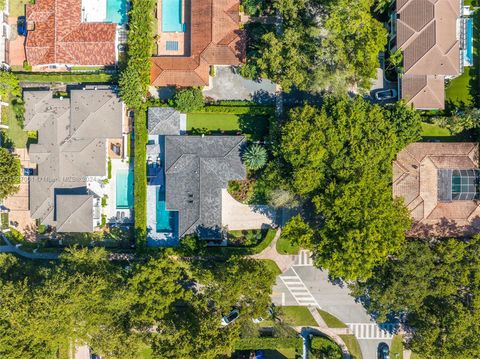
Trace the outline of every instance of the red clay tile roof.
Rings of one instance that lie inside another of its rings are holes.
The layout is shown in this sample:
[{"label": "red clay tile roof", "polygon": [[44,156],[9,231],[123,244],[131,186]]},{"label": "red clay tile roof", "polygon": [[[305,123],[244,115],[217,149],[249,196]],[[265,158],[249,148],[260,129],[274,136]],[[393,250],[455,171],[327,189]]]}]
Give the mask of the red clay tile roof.
[{"label": "red clay tile roof", "polygon": [[411,144],[401,151],[393,163],[393,197],[402,197],[415,222],[410,235],[415,236],[443,236],[462,235],[480,229],[480,202],[473,200],[442,202],[438,200],[438,170],[443,169],[474,169],[479,168],[479,149],[477,143],[432,143],[423,142]]},{"label": "red clay tile roof", "polygon": [[115,63],[115,48],[116,24],[108,23],[81,23],[81,0],[37,0],[35,4],[27,4],[26,9],[27,23],[33,24],[34,30],[28,32],[25,46],[27,60],[30,65],[65,64],[76,65],[110,65]]},{"label": "red clay tile roof", "polygon": [[214,64],[221,65],[237,65],[245,60],[245,39],[244,32],[239,29],[239,0],[197,0],[191,2],[190,47],[190,56],[184,57],[171,57],[165,56],[151,57],[151,83],[155,86],[201,86],[208,85],[209,79],[209,66]]},{"label": "red clay tile roof", "polygon": [[[396,47],[402,51],[403,55],[404,77],[410,77],[409,81],[402,79],[402,97],[417,108],[444,109],[444,87],[439,84],[440,79],[444,80],[444,76],[456,76],[460,74],[460,42],[457,36],[457,21],[460,15],[460,0],[397,0],[396,5],[397,17],[396,24],[397,28]],[[418,86],[420,81],[411,79],[417,77],[428,77],[436,78],[423,86],[423,90],[418,97],[416,93],[412,93],[412,86]]]}]

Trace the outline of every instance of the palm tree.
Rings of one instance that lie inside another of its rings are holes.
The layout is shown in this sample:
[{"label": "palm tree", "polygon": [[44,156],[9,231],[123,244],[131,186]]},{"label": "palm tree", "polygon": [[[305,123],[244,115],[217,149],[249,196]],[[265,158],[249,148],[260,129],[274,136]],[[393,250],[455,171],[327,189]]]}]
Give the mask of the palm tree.
[{"label": "palm tree", "polygon": [[266,165],[267,161],[267,152],[265,148],[258,144],[253,144],[248,147],[242,155],[242,159],[248,169],[252,170],[256,170],[260,169]]}]

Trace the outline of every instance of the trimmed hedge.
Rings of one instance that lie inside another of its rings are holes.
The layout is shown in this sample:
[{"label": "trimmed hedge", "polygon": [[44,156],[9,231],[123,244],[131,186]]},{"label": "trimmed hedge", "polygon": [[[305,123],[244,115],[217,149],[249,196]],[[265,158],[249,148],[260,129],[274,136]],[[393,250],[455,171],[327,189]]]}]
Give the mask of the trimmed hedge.
[{"label": "trimmed hedge", "polygon": [[146,205],[147,201],[146,196],[147,181],[146,168],[146,147],[148,139],[147,124],[147,116],[146,109],[143,108],[135,112],[134,153],[134,197],[135,231],[136,246],[138,251],[142,251],[146,246],[146,230],[147,222]]},{"label": "trimmed hedge", "polygon": [[259,337],[254,338],[242,338],[237,340],[234,345],[235,350],[254,350],[258,349],[269,350],[274,350],[280,348],[293,348],[297,350],[302,350],[303,346],[303,340],[301,337],[287,338],[277,338]]},{"label": "trimmed hedge", "polygon": [[45,82],[68,83],[109,83],[114,82],[117,80],[115,75],[110,74],[102,72],[88,73],[74,73],[70,72],[54,73],[55,72],[47,73],[23,72],[15,72],[17,79],[21,82]]},{"label": "trimmed hedge", "polygon": [[150,58],[153,51],[154,24],[155,20],[154,15],[156,4],[156,0],[132,0],[132,8],[129,13],[130,23],[127,44],[127,65],[124,71],[122,71],[119,82],[121,90],[120,93],[123,100],[129,108],[139,109],[145,100],[150,82]]}]

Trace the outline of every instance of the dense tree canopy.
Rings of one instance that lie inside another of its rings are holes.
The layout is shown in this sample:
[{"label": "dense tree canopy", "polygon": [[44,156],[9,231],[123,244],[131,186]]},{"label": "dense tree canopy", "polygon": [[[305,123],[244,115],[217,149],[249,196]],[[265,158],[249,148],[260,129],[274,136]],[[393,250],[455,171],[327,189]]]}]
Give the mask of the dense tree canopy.
[{"label": "dense tree canopy", "polygon": [[243,76],[258,77],[267,77],[281,84],[286,92],[293,86],[303,90],[343,92],[348,89],[368,90],[371,85],[371,79],[375,77],[377,67],[379,67],[378,55],[385,47],[387,40],[387,34],[381,23],[372,17],[371,10],[374,0],[341,0],[333,1],[301,0],[274,0],[273,7],[281,14],[282,24],[267,31],[259,38],[251,41],[259,44],[251,46],[247,63],[242,70]]},{"label": "dense tree canopy", "polygon": [[20,175],[20,160],[16,157],[5,148],[0,148],[0,199],[3,199],[19,191]]},{"label": "dense tree canopy", "polygon": [[280,141],[275,145],[281,173],[280,178],[285,178],[283,186],[290,187],[298,194],[309,201],[311,208],[306,209],[304,218],[295,217],[285,228],[286,235],[293,240],[297,236],[303,244],[313,250],[317,265],[328,268],[332,274],[348,279],[369,278],[373,266],[386,260],[387,255],[399,249],[405,237],[404,233],[410,225],[409,214],[399,200],[393,200],[391,189],[391,163],[397,152],[419,136],[420,122],[418,114],[401,104],[385,108],[371,105],[360,98],[353,100],[346,98],[337,99],[327,97],[321,109],[309,105],[292,110],[287,121],[282,126]]},{"label": "dense tree canopy", "polygon": [[[234,257],[227,262],[186,262],[173,257],[152,258],[143,263],[123,265],[109,261],[107,253],[100,249],[89,250],[73,250],[62,257],[61,262],[42,264],[24,261],[7,254],[0,254],[0,356],[11,358],[53,358],[61,348],[69,348],[71,342],[86,343],[96,352],[107,358],[135,358],[142,349],[150,346],[153,358],[213,358],[230,352],[239,334],[239,323],[249,321],[267,308],[274,279],[274,275],[262,262]],[[237,321],[226,327],[220,325],[221,317],[229,313],[232,307],[239,308],[240,316]]]},{"label": "dense tree canopy", "polygon": [[395,317],[405,324],[411,338],[408,343],[409,347],[426,359],[443,358],[448,359],[480,357],[480,260],[478,256],[480,249],[480,236],[468,240],[451,239],[447,240],[412,240],[407,242],[405,248],[398,256],[391,259],[386,264],[375,269],[374,275],[368,281],[357,284],[354,294],[360,297],[369,311],[382,320],[389,316]]}]

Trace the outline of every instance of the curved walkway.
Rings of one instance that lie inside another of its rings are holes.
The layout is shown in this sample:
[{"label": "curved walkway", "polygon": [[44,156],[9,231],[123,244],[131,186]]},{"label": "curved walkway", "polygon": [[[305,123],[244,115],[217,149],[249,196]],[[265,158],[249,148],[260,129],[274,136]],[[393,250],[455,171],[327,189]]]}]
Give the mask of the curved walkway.
[{"label": "curved walkway", "polygon": [[21,248],[14,245],[9,241],[3,233],[0,233],[1,239],[7,244],[3,245],[0,245],[0,253],[13,253],[29,259],[53,260],[58,259],[59,255],[56,253],[33,253],[22,250]]},{"label": "curved walkway", "polygon": [[273,260],[278,266],[282,272],[282,273],[286,271],[293,266],[295,262],[299,255],[283,255],[279,253],[276,248],[276,245],[281,234],[281,227],[277,231],[275,236],[270,245],[261,252],[257,254],[251,256],[252,258],[257,259],[264,259]]}]

